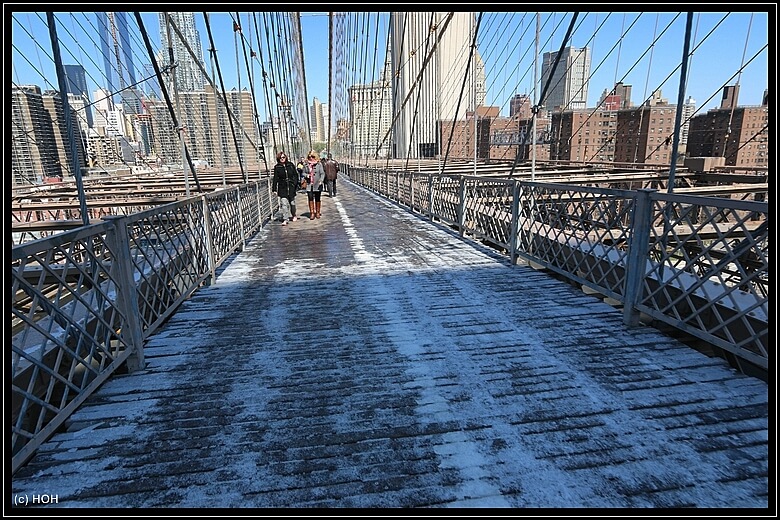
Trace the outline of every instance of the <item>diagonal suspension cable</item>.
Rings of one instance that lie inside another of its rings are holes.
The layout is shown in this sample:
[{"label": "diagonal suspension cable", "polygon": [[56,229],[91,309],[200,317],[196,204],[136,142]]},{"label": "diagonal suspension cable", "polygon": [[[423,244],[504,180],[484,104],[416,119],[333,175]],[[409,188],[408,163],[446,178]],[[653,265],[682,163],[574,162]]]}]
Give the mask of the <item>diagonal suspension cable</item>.
[{"label": "diagonal suspension cable", "polygon": [[412,84],[412,86],[396,112],[388,130],[379,145],[379,149],[383,146],[396,122],[409,100],[414,90],[415,86],[420,84],[423,74],[435,52],[441,39],[454,15],[454,12],[449,12],[445,20],[441,31],[438,35],[435,43],[423,61],[417,76]]},{"label": "diagonal suspension cable", "polygon": [[[571,36],[579,12],[574,12],[569,27],[565,36],[561,43],[561,46],[557,54],[546,82],[541,92],[537,105],[533,107],[531,123],[537,118],[540,107],[544,105],[544,101],[553,77],[561,58]],[[510,179],[513,175],[517,166],[520,154],[518,153],[515,158],[509,175]]]},{"label": "diagonal suspension cable", "polygon": [[[163,95],[170,114],[172,119],[173,127],[175,130],[179,130],[179,123],[159,67],[144,24],[140,14],[137,10],[134,14],[140,30],[152,65],[155,71],[161,91]],[[185,156],[188,163],[199,192],[203,191],[197,176],[195,168],[185,143],[184,148]]]},{"label": "diagonal suspension cable", "polygon": [[[228,118],[236,151],[237,157],[242,176],[245,184],[249,182],[244,166],[242,159],[241,161],[242,155],[238,143],[232,118]],[[224,100],[225,106],[229,107],[227,100],[226,92],[218,59],[216,60],[216,67]],[[210,46],[215,47],[210,23],[207,15],[204,11],[204,18]],[[180,38],[184,41],[180,34]]]}]

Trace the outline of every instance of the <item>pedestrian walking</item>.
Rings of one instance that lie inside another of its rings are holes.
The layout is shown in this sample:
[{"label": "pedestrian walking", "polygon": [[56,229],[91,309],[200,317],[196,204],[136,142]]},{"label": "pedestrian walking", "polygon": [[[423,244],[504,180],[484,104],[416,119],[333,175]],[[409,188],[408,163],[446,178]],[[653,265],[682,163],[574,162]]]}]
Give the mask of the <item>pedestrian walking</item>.
[{"label": "pedestrian walking", "polygon": [[308,153],[306,166],[308,175],[306,191],[309,205],[309,216],[310,220],[321,217],[321,195],[325,173],[316,151],[312,150]]},{"label": "pedestrian walking", "polygon": [[299,181],[301,184],[301,189],[305,191],[305,187],[303,185],[303,181],[308,177],[306,165],[307,164],[305,158],[300,157],[296,165],[296,169],[299,175]]},{"label": "pedestrian walking", "polygon": [[338,172],[340,171],[338,162],[333,159],[331,153],[328,153],[326,158],[323,163],[325,174],[325,182],[328,193],[331,198],[336,196],[336,181],[338,176]]},{"label": "pedestrian walking", "polygon": [[288,158],[286,152],[279,152],[277,155],[277,162],[274,168],[274,172],[272,182],[272,191],[279,196],[282,225],[287,225],[288,221],[297,221],[295,201],[294,201],[299,185],[299,176],[295,168]]}]

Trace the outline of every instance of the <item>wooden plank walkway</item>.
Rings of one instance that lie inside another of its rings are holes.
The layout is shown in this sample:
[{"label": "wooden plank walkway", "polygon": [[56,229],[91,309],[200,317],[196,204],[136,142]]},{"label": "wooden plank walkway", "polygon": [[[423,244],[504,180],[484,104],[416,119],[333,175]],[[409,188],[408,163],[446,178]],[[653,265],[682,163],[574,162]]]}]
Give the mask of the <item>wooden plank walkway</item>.
[{"label": "wooden plank walkway", "polygon": [[[649,327],[623,328],[620,311],[538,270],[509,264],[508,260],[340,179],[337,198],[323,197],[323,218],[282,225],[274,221],[221,271],[215,284],[198,291],[146,345],[147,368],[138,374],[113,376],[12,479],[12,506],[58,508],[399,508],[403,507],[554,508],[564,511],[586,508],[702,508],[765,514],[770,506],[768,385],[763,381],[736,373],[720,358],[710,358]],[[299,211],[305,214],[306,198],[298,196]]]}]

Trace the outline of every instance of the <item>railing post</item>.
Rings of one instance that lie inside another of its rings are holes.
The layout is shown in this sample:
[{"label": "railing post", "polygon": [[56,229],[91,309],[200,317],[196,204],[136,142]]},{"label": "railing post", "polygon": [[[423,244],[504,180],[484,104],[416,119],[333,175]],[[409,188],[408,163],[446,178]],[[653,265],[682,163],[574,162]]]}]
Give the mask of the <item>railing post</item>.
[{"label": "railing post", "polygon": [[206,236],[207,248],[209,275],[206,285],[211,285],[214,283],[216,276],[215,272],[216,270],[216,263],[214,255],[213,235],[211,223],[210,210],[206,196],[205,195],[201,197],[203,206],[204,224]]},{"label": "railing post", "polygon": [[514,180],[512,182],[512,208],[510,228],[510,260],[512,265],[516,265],[517,261],[517,239],[519,224],[519,198],[520,186],[518,181]]},{"label": "railing post", "polygon": [[433,175],[429,173],[428,178],[429,189],[428,198],[428,209],[429,217],[432,222],[434,218],[433,211]]},{"label": "railing post", "polygon": [[638,325],[640,314],[636,307],[641,296],[641,289],[646,272],[652,209],[651,194],[657,190],[651,189],[639,189],[637,193],[630,230],[629,247],[625,268],[626,270],[623,313],[623,323],[627,326]]},{"label": "railing post", "polygon": [[263,216],[261,211],[262,209],[259,192],[260,190],[260,181],[255,181],[255,194],[256,204],[258,219],[257,225],[259,230],[262,226]]},{"label": "railing post", "polygon": [[242,206],[241,187],[236,187],[237,199],[237,207],[239,223],[239,229],[241,240],[239,251],[243,251],[245,247],[246,243],[246,239],[243,218]]},{"label": "railing post", "polygon": [[[272,189],[271,191],[272,186],[272,182],[267,182],[267,189],[269,204],[270,212],[269,216],[269,220],[273,221],[273,217],[276,210],[274,207],[274,199]],[[278,204],[278,199],[277,202]]]},{"label": "railing post", "polygon": [[461,175],[459,178],[459,195],[458,220],[459,233],[460,237],[464,236],[466,206],[465,199],[465,176]]},{"label": "railing post", "polygon": [[143,339],[136,287],[133,275],[132,258],[129,243],[127,227],[127,217],[118,215],[107,215],[102,218],[109,224],[106,238],[115,254],[112,261],[117,273],[117,305],[125,321],[121,325],[121,336],[131,349],[131,353],[127,360],[128,372],[132,373],[145,368],[143,345]]},{"label": "railing post", "polygon": [[402,193],[400,185],[401,180],[400,182],[401,177],[400,176],[400,172],[396,170],[395,172],[396,194],[396,199],[400,204],[401,202],[401,193]]},{"label": "railing post", "polygon": [[411,211],[414,212],[415,193],[414,188],[414,175],[410,173],[409,172],[410,188],[410,200],[409,202]]}]

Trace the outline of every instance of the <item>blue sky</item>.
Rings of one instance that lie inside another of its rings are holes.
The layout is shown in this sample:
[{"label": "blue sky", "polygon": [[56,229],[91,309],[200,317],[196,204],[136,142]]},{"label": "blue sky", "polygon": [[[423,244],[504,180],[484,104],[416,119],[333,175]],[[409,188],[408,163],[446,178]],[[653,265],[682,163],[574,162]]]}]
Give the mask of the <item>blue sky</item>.
[{"label": "blue sky", "polygon": [[[588,107],[595,107],[602,92],[619,80],[633,86],[633,103],[640,104],[656,87],[661,89],[663,97],[675,103],[679,89],[679,75],[673,71],[681,60],[686,15],[678,12],[651,13],[614,12],[610,13],[580,13],[571,41],[572,46],[590,46],[592,57]],[[685,95],[694,98],[699,106],[710,108],[718,106],[723,85],[740,81],[740,105],[758,105],[768,84],[768,12],[754,13],[697,12],[694,21],[690,76]],[[534,13],[484,13],[480,30],[479,49],[485,62],[488,79],[488,103],[506,108],[508,99],[516,93],[533,93],[533,53],[536,18]],[[53,66],[43,50],[51,51],[42,13],[13,13],[16,22],[12,24],[13,58],[12,82],[37,84],[49,89],[42,76],[54,81]],[[309,103],[315,97],[325,103],[328,99],[328,17],[326,12],[302,12],[301,22]],[[235,43],[230,13],[210,11],[209,15],[223,78],[228,89],[237,86]],[[572,18],[571,12],[540,13],[539,53],[557,50]],[[68,52],[90,54],[89,47],[65,43],[80,27],[67,27],[67,22],[74,26],[72,18],[64,17],[58,34],[63,43],[63,63],[72,63],[79,60],[89,68],[89,56],[71,57]],[[155,47],[160,46],[157,13],[145,12],[142,17]],[[195,17],[203,44],[206,65],[209,70],[208,39],[201,11]],[[249,84],[242,57],[239,68],[243,75],[241,86]],[[249,27],[248,13],[241,14]],[[33,44],[33,37],[38,40],[40,48]]]},{"label": "blue sky", "polygon": [[[650,95],[653,88],[661,87],[664,98],[676,103],[679,86],[679,74],[672,72],[682,59],[686,19],[686,13],[669,12],[657,13],[617,12],[606,19],[606,13],[588,13],[574,37],[572,45],[592,47],[591,88],[588,106],[594,106],[603,90],[620,80],[633,86],[633,101],[637,104]],[[693,17],[691,40],[692,55],[689,60],[689,77],[685,95],[694,98],[699,105],[718,106],[721,99],[721,87],[725,84],[734,84],[738,78],[729,79],[745,64],[740,80],[740,105],[759,105],[768,83],[768,49],[764,48],[768,42],[768,18],[766,13],[758,13],[751,17],[751,13],[697,13]],[[588,40],[603,21],[603,26],[595,40]],[[621,42],[618,35],[626,30],[626,36]],[[757,56],[751,63],[747,63],[757,52]]]}]

